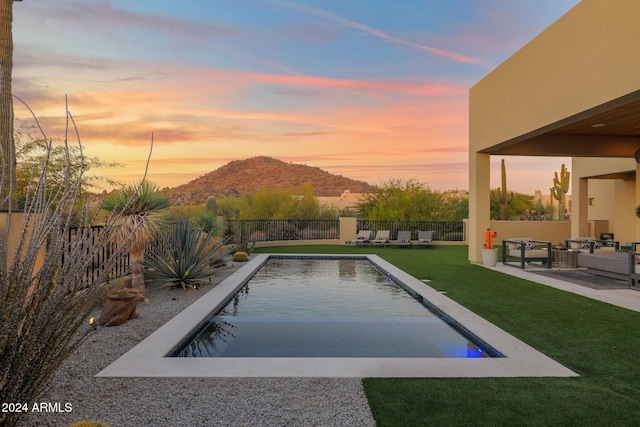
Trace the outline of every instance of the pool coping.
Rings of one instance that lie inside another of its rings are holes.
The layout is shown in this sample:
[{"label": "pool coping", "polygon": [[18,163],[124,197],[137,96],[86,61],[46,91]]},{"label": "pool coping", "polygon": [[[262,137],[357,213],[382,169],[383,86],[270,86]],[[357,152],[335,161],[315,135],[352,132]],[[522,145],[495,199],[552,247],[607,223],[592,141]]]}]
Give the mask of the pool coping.
[{"label": "pool coping", "polygon": [[[417,279],[376,255],[368,254],[349,255],[339,254],[258,254],[247,263],[133,348],[96,375],[100,377],[351,377],[359,378],[370,377],[570,377],[579,375],[516,338]],[[463,359],[441,358],[201,358],[163,357],[216,307],[223,306],[271,256],[359,258],[366,259],[443,311],[481,339],[506,356],[502,358]]]}]

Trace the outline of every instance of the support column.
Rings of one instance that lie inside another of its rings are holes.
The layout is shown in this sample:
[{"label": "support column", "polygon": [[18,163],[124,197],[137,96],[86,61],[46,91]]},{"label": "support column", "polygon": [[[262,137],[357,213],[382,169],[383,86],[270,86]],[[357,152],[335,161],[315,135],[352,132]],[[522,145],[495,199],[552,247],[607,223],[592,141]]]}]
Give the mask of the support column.
[{"label": "support column", "polygon": [[574,176],[572,184],[572,202],[571,225],[571,237],[573,238],[589,236],[588,211],[589,200],[588,183],[588,179],[576,177]]},{"label": "support column", "polygon": [[[640,176],[640,163],[636,163],[635,187],[635,205],[636,207],[640,205],[640,182],[639,184]],[[635,220],[635,241],[640,243],[640,219],[634,212]]]},{"label": "support column", "polygon": [[484,243],[484,233],[486,229],[490,227],[490,155],[485,153],[470,153],[469,158],[469,227],[468,231],[469,241],[468,258],[471,263],[482,263],[481,251]]},{"label": "support column", "polygon": [[357,230],[357,217],[339,217],[340,231],[340,242],[343,243],[352,240],[356,238]]}]

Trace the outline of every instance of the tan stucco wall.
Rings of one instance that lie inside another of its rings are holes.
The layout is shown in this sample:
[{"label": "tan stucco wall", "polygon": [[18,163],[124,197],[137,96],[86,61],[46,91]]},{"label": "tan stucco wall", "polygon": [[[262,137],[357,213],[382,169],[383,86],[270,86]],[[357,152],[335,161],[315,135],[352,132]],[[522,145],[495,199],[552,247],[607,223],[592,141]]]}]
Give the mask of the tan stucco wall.
[{"label": "tan stucco wall", "polygon": [[516,238],[531,238],[537,240],[549,241],[553,244],[564,243],[565,240],[570,238],[571,225],[569,221],[507,221],[491,220],[490,225],[492,230],[497,232],[497,236],[494,241],[494,245],[501,246],[503,239]]},{"label": "tan stucco wall", "polygon": [[[635,214],[635,208],[640,202],[636,196],[636,181],[632,179],[600,179],[599,176],[622,172],[632,172],[637,168],[634,159],[620,159],[574,158],[572,163],[574,196],[586,199],[592,198],[596,201],[594,206],[587,206],[587,215],[573,215],[572,236],[583,236],[587,234],[588,226],[585,221],[607,220],[609,231],[615,233],[615,239],[623,243],[638,240],[638,219]],[[587,179],[587,192],[586,197],[576,185],[580,179]]]},{"label": "tan stucco wall", "polygon": [[339,239],[341,243],[343,243],[355,239],[357,234],[357,217],[339,217],[340,225],[340,235]]},{"label": "tan stucco wall", "polygon": [[635,191],[636,181],[624,181],[620,180],[615,182],[615,197],[616,199],[614,212],[615,214],[611,230],[615,234],[614,238],[623,244],[629,242],[638,241],[636,226],[638,219],[635,214],[635,209],[638,204],[635,198]]},{"label": "tan stucco wall", "polygon": [[[626,95],[640,90],[640,55],[636,54],[640,37],[640,1],[622,0],[583,0],[571,10],[470,89],[469,126],[470,212],[469,233],[469,261],[481,263],[482,234],[489,225],[489,216],[482,201],[488,197],[489,189],[484,183],[489,181],[488,161],[479,155],[480,151],[491,152],[522,140],[536,136],[560,127],[587,110]],[[587,182],[576,177],[572,182],[572,219],[577,220],[572,226],[572,233],[587,225],[587,198],[580,199],[576,191],[586,188]],[[570,145],[572,152],[547,152],[548,148],[537,150],[535,146],[522,155],[554,155],[571,156],[580,154],[580,144]],[[636,236],[640,231],[640,223],[636,222]],[[605,148],[609,146],[606,139],[602,141]]]},{"label": "tan stucco wall", "polygon": [[614,223],[615,217],[615,209],[611,209],[615,202],[615,194],[616,180],[594,179],[589,181],[589,187],[588,198],[593,199],[595,205],[588,205],[588,220],[607,220]]},{"label": "tan stucco wall", "polygon": [[470,146],[471,151],[479,151],[551,124],[583,111],[640,89],[640,57],[637,53],[640,36],[640,1],[620,0],[584,0],[470,89],[470,127],[473,131]]},{"label": "tan stucco wall", "polygon": [[[7,238],[7,255],[5,265],[5,269],[7,269],[12,265],[17,249],[19,242],[22,237],[22,233],[25,223],[25,215],[21,212],[11,212],[11,226]],[[44,245],[39,249],[34,267],[34,275],[43,265],[45,260],[46,252]],[[4,237],[7,232],[8,214],[5,212],[0,212],[0,236]],[[21,252],[21,256],[25,255],[27,251],[27,247],[31,234],[31,227],[27,227],[25,235],[25,242]]]}]

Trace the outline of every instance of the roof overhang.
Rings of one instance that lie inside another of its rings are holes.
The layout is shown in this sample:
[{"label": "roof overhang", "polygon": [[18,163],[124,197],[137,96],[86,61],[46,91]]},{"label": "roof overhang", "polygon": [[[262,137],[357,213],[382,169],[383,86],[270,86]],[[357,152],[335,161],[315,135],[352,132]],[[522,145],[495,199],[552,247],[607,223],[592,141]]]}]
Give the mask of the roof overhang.
[{"label": "roof overhang", "polygon": [[612,157],[633,158],[636,152],[640,147],[640,90],[587,110],[485,149],[480,152],[498,155],[580,157]]}]

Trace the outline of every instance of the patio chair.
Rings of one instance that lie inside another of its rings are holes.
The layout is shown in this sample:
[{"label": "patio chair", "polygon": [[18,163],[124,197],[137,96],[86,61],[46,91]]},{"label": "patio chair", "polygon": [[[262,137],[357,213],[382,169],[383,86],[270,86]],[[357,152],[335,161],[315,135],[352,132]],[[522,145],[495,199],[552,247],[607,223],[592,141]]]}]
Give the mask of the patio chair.
[{"label": "patio chair", "polygon": [[372,231],[370,230],[360,230],[357,234],[355,239],[352,239],[346,242],[348,244],[352,244],[361,245],[369,242],[372,236]]},{"label": "patio chair", "polygon": [[371,245],[383,245],[383,247],[386,247],[386,244],[390,243],[390,230],[378,230],[374,239],[370,240],[369,243]]},{"label": "patio chair", "polygon": [[393,241],[393,245],[397,247],[411,247],[412,243],[411,238],[411,232],[409,231],[398,231],[397,236],[397,240]]},{"label": "patio chair", "polygon": [[547,241],[535,240],[531,238],[509,238],[502,241],[502,263],[506,266],[508,261],[517,261],[520,268],[525,269],[526,264],[533,262],[540,262],[543,267],[547,268],[551,268],[552,264],[552,257],[551,242]]},{"label": "patio chair", "polygon": [[433,248],[434,247],[433,238],[434,231],[432,230],[428,230],[430,231],[419,231],[418,234],[418,239],[416,243],[417,246]]}]

